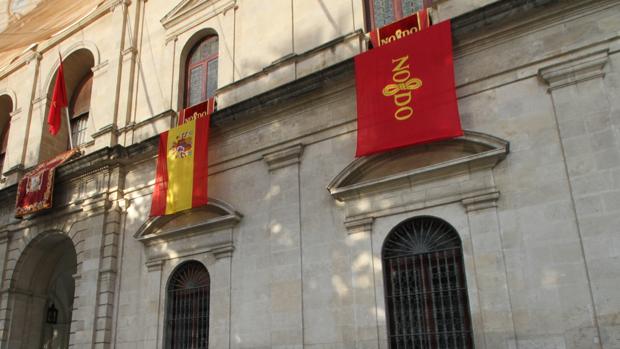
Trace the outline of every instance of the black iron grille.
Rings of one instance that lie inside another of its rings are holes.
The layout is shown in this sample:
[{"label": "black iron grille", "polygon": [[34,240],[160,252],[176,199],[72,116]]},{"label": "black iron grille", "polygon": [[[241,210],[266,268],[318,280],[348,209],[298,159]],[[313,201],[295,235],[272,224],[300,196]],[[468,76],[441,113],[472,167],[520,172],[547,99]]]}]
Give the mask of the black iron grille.
[{"label": "black iron grille", "polygon": [[209,315],[209,303],[210,281],[208,272],[204,266],[198,262],[192,261],[184,264],[175,271],[170,280],[167,292],[167,302],[166,331],[167,335],[166,348],[171,349],[208,349]]},{"label": "black iron grille", "polygon": [[401,223],[388,235],[383,248],[383,260],[388,320],[389,341],[391,349],[426,348],[450,349],[473,348],[471,327],[460,240],[455,230],[444,221],[431,217],[419,217]]}]

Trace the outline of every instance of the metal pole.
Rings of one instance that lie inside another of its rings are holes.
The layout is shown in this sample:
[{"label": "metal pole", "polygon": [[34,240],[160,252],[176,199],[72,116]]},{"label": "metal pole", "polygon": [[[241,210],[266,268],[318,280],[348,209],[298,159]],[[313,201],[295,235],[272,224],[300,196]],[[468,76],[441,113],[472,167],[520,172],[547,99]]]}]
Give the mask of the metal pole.
[{"label": "metal pole", "polygon": [[67,121],[68,134],[69,136],[70,149],[73,149],[74,147],[72,138],[71,125],[68,109],[66,106],[64,109]]}]

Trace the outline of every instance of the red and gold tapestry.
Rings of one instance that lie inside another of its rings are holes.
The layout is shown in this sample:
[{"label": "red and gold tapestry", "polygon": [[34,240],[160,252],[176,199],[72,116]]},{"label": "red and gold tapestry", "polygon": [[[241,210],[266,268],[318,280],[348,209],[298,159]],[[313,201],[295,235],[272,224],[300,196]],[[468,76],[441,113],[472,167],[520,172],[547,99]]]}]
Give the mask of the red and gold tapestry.
[{"label": "red and gold tapestry", "polygon": [[433,26],[414,35],[407,36],[394,42],[366,52],[357,56],[355,61],[358,131],[356,156],[362,156],[406,146],[460,136],[462,132],[457,105],[453,66],[451,31],[450,21],[446,21]]},{"label": "red and gold tapestry", "polygon": [[429,27],[431,23],[428,9],[423,9],[413,14],[398,21],[385,26],[381,28],[377,28],[370,32],[370,39],[373,47],[376,48],[395,41],[407,36],[418,32]]},{"label": "red and gold tapestry", "polygon": [[52,207],[54,183],[55,169],[69,159],[79,151],[76,149],[72,149],[57,156],[52,159],[40,164],[33,170],[25,174],[18,184],[15,216],[20,217],[40,211]]},{"label": "red and gold tapestry", "polygon": [[178,122],[178,126],[190,120],[211,115],[214,111],[215,105],[215,98],[213,97],[206,101],[190,107],[184,109],[179,113]]},{"label": "red and gold tapestry", "polygon": [[208,200],[207,192],[208,166],[207,151],[209,124],[210,116],[193,118],[178,126],[160,134],[159,149],[157,161],[155,185],[152,199],[150,216],[158,216],[171,214],[207,204]]}]

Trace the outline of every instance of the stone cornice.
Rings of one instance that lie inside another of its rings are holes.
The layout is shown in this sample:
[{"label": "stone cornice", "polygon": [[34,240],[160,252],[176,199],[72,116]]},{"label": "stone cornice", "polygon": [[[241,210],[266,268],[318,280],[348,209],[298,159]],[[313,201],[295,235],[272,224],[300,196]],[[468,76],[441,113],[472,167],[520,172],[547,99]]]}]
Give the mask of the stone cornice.
[{"label": "stone cornice", "polygon": [[584,81],[601,77],[604,77],[605,73],[604,69],[609,57],[609,50],[603,50],[587,54],[567,61],[539,69],[539,77],[548,84],[550,91],[556,89],[575,84]]},{"label": "stone cornice", "polygon": [[[166,35],[166,42],[176,39],[177,36],[186,31],[191,29],[208,20],[237,6],[237,0],[229,0],[224,2],[212,1],[196,1],[192,4],[192,0],[185,0],[180,3],[164,17],[160,21],[166,30],[170,30],[177,25],[177,29]],[[202,16],[192,21],[186,21],[191,17],[200,13],[204,12]]]},{"label": "stone cornice", "polygon": [[296,145],[283,149],[263,155],[263,160],[268,164],[269,171],[273,171],[277,169],[300,163],[302,153],[303,153],[303,144],[296,144]]},{"label": "stone cornice", "polygon": [[[37,46],[36,54],[39,55],[56,46],[60,43],[86,26],[103,16],[113,11],[117,6],[122,5],[127,6],[130,2],[126,0],[107,0],[95,8],[88,14],[84,17],[70,25],[60,32],[55,34],[51,38]],[[0,67],[0,79],[15,71],[23,65],[29,63],[33,58],[33,53],[26,54],[23,54],[16,59],[10,64],[4,67]]]}]

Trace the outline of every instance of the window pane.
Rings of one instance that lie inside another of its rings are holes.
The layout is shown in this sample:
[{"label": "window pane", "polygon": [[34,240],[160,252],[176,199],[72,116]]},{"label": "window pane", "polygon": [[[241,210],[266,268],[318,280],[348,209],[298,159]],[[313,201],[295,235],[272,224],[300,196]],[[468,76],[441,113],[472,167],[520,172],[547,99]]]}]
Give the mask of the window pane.
[{"label": "window pane", "polygon": [[202,59],[205,59],[218,53],[218,40],[216,39],[209,39],[202,44],[202,48],[201,49],[203,53],[202,54]]},{"label": "window pane", "polygon": [[379,28],[384,26],[394,21],[395,20],[394,9],[393,5],[392,0],[373,0],[374,19],[375,27]]},{"label": "window pane", "polygon": [[208,63],[207,83],[206,90],[206,95],[207,99],[213,96],[214,96],[215,92],[217,88],[217,77],[218,59],[216,58]]},{"label": "window pane", "polygon": [[75,117],[71,121],[71,131],[73,143],[74,146],[78,146],[83,144],[87,142],[87,133],[88,113]]},{"label": "window pane", "polygon": [[189,82],[189,95],[188,106],[191,106],[201,102],[202,100],[202,94],[204,83],[205,85],[204,79],[205,71],[204,73],[205,66],[201,65],[194,68],[190,71]]},{"label": "window pane", "polygon": [[201,59],[201,51],[200,47],[198,48],[193,50],[190,57],[189,64],[192,65],[200,61]]},{"label": "window pane", "polygon": [[410,15],[423,8],[423,0],[402,0],[402,5],[403,17],[409,16]]}]

